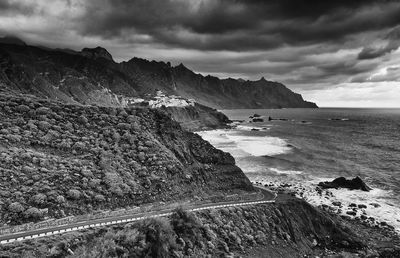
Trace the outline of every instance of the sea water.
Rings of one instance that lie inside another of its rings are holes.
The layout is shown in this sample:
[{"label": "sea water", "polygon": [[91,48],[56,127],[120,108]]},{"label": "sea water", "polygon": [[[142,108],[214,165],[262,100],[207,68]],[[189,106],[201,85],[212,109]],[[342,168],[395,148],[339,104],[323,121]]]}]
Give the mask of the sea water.
[{"label": "sea water", "polygon": [[[320,108],[322,109],[230,110],[221,110],[232,120],[237,120],[233,129],[198,132],[204,139],[209,141],[216,147],[232,154],[235,158],[237,164],[253,182],[273,183],[277,184],[288,183],[299,189],[304,187],[304,199],[315,205],[330,204],[334,201],[341,201],[344,205],[343,214],[350,203],[363,204],[368,205],[364,212],[380,221],[384,221],[400,230],[400,109],[338,109]],[[331,190],[333,196],[320,196],[315,189],[319,182],[332,180],[341,176],[352,178],[358,176],[374,189],[367,193],[360,190],[335,189]],[[250,122],[253,114],[261,115],[265,122]],[[269,121],[269,117],[275,120]]]}]

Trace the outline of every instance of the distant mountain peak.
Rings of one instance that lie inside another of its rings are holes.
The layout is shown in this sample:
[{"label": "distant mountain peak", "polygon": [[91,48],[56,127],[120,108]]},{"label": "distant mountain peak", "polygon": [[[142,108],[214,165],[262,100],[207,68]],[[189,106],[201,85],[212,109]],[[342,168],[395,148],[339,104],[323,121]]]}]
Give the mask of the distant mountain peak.
[{"label": "distant mountain peak", "polygon": [[[214,76],[196,73],[182,64],[170,68],[169,63],[153,61],[139,58],[132,58],[129,62],[114,63],[110,53],[102,47],[90,48],[84,48],[81,52],[65,51],[61,56],[59,52],[52,49],[30,47],[28,52],[25,47],[3,44],[0,50],[10,56],[7,66],[16,76],[9,77],[5,74],[0,73],[0,83],[10,85],[10,88],[17,90],[26,87],[18,78],[26,78],[30,87],[26,92],[38,94],[52,98],[56,97],[72,103],[79,102],[85,104],[96,103],[104,105],[124,105],[133,98],[143,98],[154,93],[157,89],[168,95],[180,96],[187,99],[194,99],[197,103],[219,109],[252,108],[288,108],[305,107],[317,108],[315,104],[304,101],[300,94],[295,93],[280,83],[265,80],[265,78],[255,81],[236,79],[220,79]],[[76,58],[77,54],[97,62],[82,62],[82,58]],[[41,62],[45,57],[48,62]],[[36,93],[38,89],[42,90]]]},{"label": "distant mountain peak", "polygon": [[114,62],[112,55],[104,48],[99,46],[98,47],[92,48],[86,48],[82,49],[81,54],[86,57],[95,59],[99,58],[103,58]]},{"label": "distant mountain peak", "polygon": [[24,41],[17,37],[8,35],[9,36],[0,37],[0,43],[9,44],[24,46],[28,45],[24,42]]},{"label": "distant mountain peak", "polygon": [[188,69],[183,63],[181,63],[177,66],[176,67],[176,68],[183,69],[189,70]]}]

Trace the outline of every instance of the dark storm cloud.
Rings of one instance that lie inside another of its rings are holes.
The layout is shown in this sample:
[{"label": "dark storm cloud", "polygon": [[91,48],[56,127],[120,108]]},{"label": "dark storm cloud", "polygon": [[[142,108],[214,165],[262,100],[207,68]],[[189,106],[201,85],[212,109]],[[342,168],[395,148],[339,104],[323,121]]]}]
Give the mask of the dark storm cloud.
[{"label": "dark storm cloud", "polygon": [[109,50],[117,61],[124,61],[136,56],[154,60],[171,61],[174,65],[182,62],[196,72],[215,75],[223,78],[230,77],[256,80],[263,76],[270,80],[282,82],[294,90],[313,91],[319,88],[321,92],[313,96],[324,99],[324,91],[338,88],[342,85],[356,87],[373,83],[377,85],[387,85],[399,82],[399,70],[395,69],[400,61],[400,1],[396,0],[214,0],[11,0],[0,0],[0,37],[6,34],[20,36],[30,44],[67,48],[78,50],[87,47],[103,46]]},{"label": "dark storm cloud", "polygon": [[353,1],[287,0],[280,1],[230,0],[196,1],[172,0],[159,1],[155,0],[136,0],[132,1],[116,0],[103,0],[88,3],[87,12],[80,24],[81,33],[87,35],[97,35],[108,38],[117,37],[125,37],[132,33],[140,33],[149,35],[156,42],[179,47],[198,49],[223,50],[243,50],[272,49],[286,44],[298,45],[330,41],[339,42],[349,35],[374,30],[379,30],[392,27],[400,22],[400,1]]},{"label": "dark storm cloud", "polygon": [[357,57],[361,60],[366,59],[374,59],[383,56],[396,50],[400,47],[400,27],[397,27],[388,33],[388,35],[384,38],[387,42],[384,46],[378,47],[364,47]]},{"label": "dark storm cloud", "polygon": [[0,14],[12,15],[17,14],[23,14],[27,15],[32,13],[36,10],[36,5],[32,3],[22,3],[10,0],[0,0]]},{"label": "dark storm cloud", "polygon": [[[317,65],[310,66],[305,68],[297,77],[285,80],[286,83],[293,84],[306,84],[310,82],[318,82],[320,85],[307,85],[308,89],[326,88],[330,88],[334,84],[338,84],[346,80],[350,76],[367,73],[373,69],[377,68],[378,64],[373,62],[369,63],[359,63],[354,60],[346,61],[328,63],[321,63]],[[321,85],[322,82],[325,85]]]},{"label": "dark storm cloud", "polygon": [[385,55],[397,49],[399,47],[397,46],[387,45],[387,46],[376,48],[370,47],[366,47],[359,53],[358,57],[360,60],[367,59],[374,59]]}]

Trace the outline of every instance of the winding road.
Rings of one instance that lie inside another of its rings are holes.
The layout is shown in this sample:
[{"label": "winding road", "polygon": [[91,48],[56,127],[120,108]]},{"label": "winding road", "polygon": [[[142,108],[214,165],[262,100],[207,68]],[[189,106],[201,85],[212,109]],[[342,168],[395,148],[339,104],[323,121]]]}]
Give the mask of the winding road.
[{"label": "winding road", "polygon": [[[142,220],[150,218],[163,217],[170,216],[174,210],[170,209],[167,209],[165,210],[125,215],[98,219],[80,222],[52,227],[33,230],[4,235],[0,236],[0,244],[4,244],[47,236],[85,229],[117,224]],[[262,194],[264,198],[252,201],[219,202],[212,204],[201,204],[185,209],[188,211],[196,212],[196,211],[228,207],[263,204],[276,202],[275,201],[277,194],[261,187],[255,186]]]}]

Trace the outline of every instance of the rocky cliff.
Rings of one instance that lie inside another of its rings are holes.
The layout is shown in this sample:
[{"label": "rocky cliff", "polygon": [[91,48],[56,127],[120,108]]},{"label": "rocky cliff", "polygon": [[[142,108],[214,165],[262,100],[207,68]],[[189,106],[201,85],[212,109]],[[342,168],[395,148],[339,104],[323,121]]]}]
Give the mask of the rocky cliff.
[{"label": "rocky cliff", "polygon": [[13,224],[87,213],[97,210],[114,209],[148,203],[195,199],[211,196],[253,191],[251,183],[235,163],[234,159],[228,154],[216,149],[198,135],[185,131],[162,110],[143,108],[120,108],[76,105],[40,99],[34,97],[9,95],[3,91],[0,96],[0,223]]},{"label": "rocky cliff", "polygon": [[189,131],[194,131],[214,129],[221,128],[226,128],[227,124],[231,122],[227,116],[220,112],[214,109],[198,104],[194,106],[178,107],[169,107],[163,108],[166,112],[170,114],[173,120],[177,121],[183,128]]},{"label": "rocky cliff", "polygon": [[70,50],[52,49],[28,46],[21,44],[13,44],[16,40],[0,42],[0,81],[9,88],[19,92],[32,94],[42,97],[60,100],[71,103],[96,104],[110,106],[123,106],[127,98],[138,97],[143,97],[154,94],[156,90],[161,90],[170,95],[176,95],[195,100],[201,104],[220,109],[247,108],[276,108],[317,107],[314,103],[304,101],[301,95],[294,93],[282,84],[263,79],[256,81],[247,81],[231,79],[222,80],[216,77],[199,75],[195,73],[181,64],[175,67],[163,62],[148,61],[144,59],[134,58],[127,62],[115,63],[108,51],[100,47],[91,49],[86,48],[79,52]]}]

